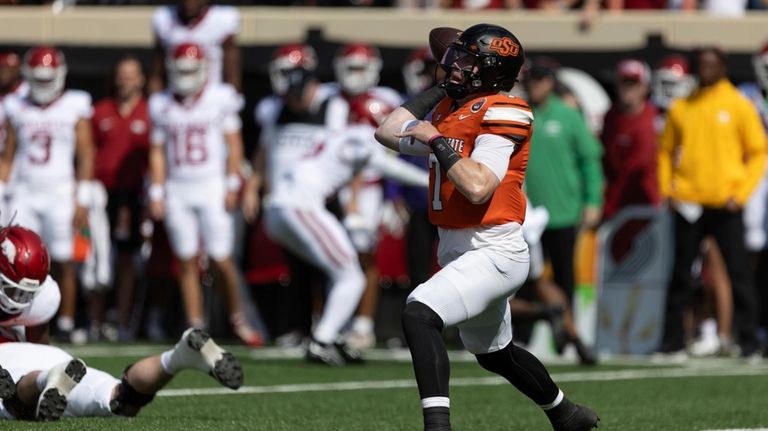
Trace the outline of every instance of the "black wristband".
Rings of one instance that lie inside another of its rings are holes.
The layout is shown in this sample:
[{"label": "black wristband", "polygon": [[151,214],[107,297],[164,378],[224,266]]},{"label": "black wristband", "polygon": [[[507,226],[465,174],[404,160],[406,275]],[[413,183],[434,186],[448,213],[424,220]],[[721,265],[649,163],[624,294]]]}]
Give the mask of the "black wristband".
[{"label": "black wristband", "polygon": [[418,119],[423,119],[446,95],[446,91],[442,88],[435,86],[420,93],[400,106],[406,109]]},{"label": "black wristband", "polygon": [[462,159],[462,156],[454,150],[454,148],[450,146],[446,138],[439,135],[431,138],[428,144],[443,170],[446,172],[457,162]]}]

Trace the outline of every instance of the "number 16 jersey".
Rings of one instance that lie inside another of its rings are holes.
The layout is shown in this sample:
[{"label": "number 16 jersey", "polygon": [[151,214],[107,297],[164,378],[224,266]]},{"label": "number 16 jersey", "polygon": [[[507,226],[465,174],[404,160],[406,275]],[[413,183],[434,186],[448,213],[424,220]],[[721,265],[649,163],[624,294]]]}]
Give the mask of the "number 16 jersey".
[{"label": "number 16 jersey", "polygon": [[227,150],[225,134],[239,132],[241,128],[239,113],[243,106],[242,97],[229,84],[210,84],[195,98],[185,101],[178,100],[170,91],[153,94],[149,100],[149,112],[153,127],[151,139],[152,145],[165,145],[167,180],[183,182],[225,177]]}]

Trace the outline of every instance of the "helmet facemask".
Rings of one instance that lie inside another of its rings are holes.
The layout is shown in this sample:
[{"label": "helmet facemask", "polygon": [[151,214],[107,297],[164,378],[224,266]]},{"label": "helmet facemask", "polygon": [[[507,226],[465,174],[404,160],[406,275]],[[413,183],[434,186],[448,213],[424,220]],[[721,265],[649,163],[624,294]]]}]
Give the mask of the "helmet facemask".
[{"label": "helmet facemask", "polygon": [[25,79],[29,84],[30,96],[33,101],[38,104],[43,105],[49,104],[61,95],[64,89],[66,73],[67,71],[66,66],[50,67],[43,66],[31,67],[25,65],[22,72]]},{"label": "helmet facemask", "polygon": [[381,60],[377,58],[372,58],[361,56],[347,56],[338,58],[334,62],[335,73],[340,86],[345,93],[353,96],[364,93],[378,84],[381,65]]},{"label": "helmet facemask", "polygon": [[31,306],[33,300],[40,290],[40,283],[36,280],[30,280],[26,278],[22,279],[19,283],[16,283],[0,272],[0,310],[8,314],[16,314]]},{"label": "helmet facemask", "polygon": [[[493,91],[503,89],[496,81],[497,69],[497,58],[492,56],[476,54],[458,44],[454,44],[446,51],[440,63],[440,67],[446,72],[446,76],[440,86],[445,89],[449,97],[456,100],[460,100],[474,93]],[[462,75],[462,80],[455,83],[454,71],[460,71]]]},{"label": "helmet facemask", "polygon": [[173,60],[169,66],[169,70],[173,92],[178,95],[184,97],[192,96],[201,90],[207,81],[207,68],[206,61],[202,59],[183,58]]}]

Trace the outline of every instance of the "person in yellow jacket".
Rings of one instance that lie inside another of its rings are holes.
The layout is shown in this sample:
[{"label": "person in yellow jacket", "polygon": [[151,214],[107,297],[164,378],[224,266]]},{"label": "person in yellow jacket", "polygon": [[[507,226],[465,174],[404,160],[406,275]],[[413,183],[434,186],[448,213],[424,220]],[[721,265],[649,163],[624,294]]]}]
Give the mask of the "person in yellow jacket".
[{"label": "person in yellow jacket", "polygon": [[710,235],[715,238],[724,258],[732,284],[734,307],[734,330],[743,356],[752,356],[757,350],[755,335],[757,316],[757,294],[748,265],[748,255],[745,247],[742,208],[760,180],[765,165],[766,137],[756,109],[726,77],[726,56],[719,48],[709,47],[695,52],[694,60],[699,82],[699,88],[687,98],[678,99],[669,109],[666,124],[660,140],[658,165],[660,188],[675,215],[675,259],[672,279],[668,288],[663,338],[658,351],[664,353],[681,352],[685,348],[683,314],[691,295],[694,283],[691,268],[703,236]]}]

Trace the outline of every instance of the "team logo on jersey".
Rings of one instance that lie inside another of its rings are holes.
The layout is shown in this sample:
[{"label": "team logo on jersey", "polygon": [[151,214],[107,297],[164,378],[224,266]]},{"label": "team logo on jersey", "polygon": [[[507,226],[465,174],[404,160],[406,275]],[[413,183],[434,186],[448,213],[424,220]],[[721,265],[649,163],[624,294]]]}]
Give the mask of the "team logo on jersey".
[{"label": "team logo on jersey", "polygon": [[104,119],[99,122],[99,128],[100,130],[105,132],[111,129],[112,127],[112,121],[109,119]]},{"label": "team logo on jersey", "polygon": [[134,120],[130,125],[130,129],[133,134],[143,134],[147,129],[147,123],[142,120]]},{"label": "team logo on jersey", "polygon": [[473,104],[470,108],[470,112],[475,113],[479,112],[482,108],[486,102],[488,100],[485,98],[483,98]]},{"label": "team logo on jersey", "polygon": [[10,240],[6,238],[0,245],[0,249],[2,249],[2,253],[8,258],[8,261],[12,263],[15,262],[16,253],[17,251],[15,246]]},{"label": "team logo on jersey", "polygon": [[505,57],[508,56],[517,56],[520,48],[518,44],[514,42],[511,38],[507,37],[497,38],[492,39],[490,44],[489,49],[496,52],[500,55]]}]

